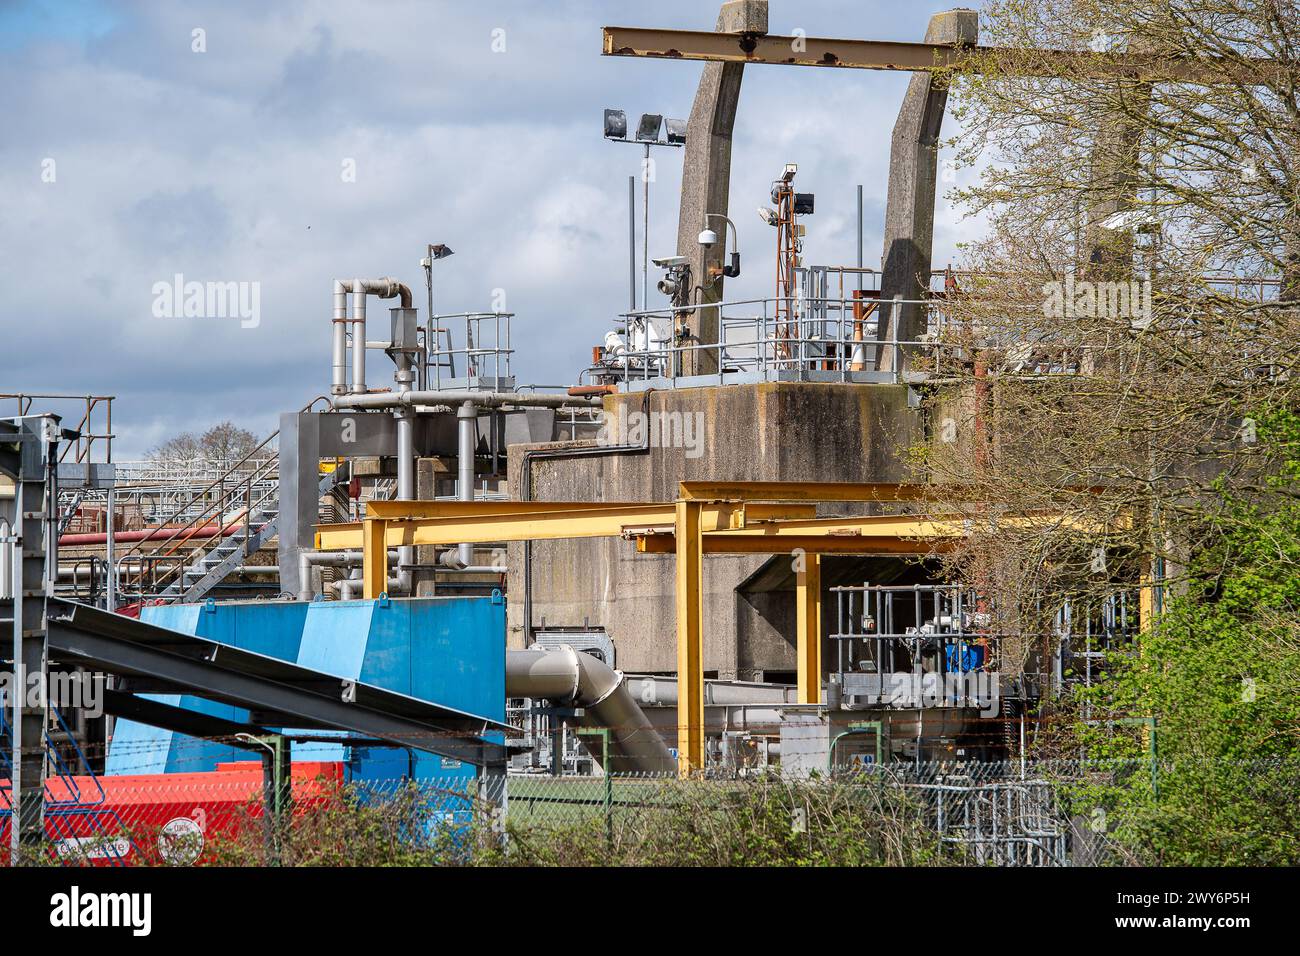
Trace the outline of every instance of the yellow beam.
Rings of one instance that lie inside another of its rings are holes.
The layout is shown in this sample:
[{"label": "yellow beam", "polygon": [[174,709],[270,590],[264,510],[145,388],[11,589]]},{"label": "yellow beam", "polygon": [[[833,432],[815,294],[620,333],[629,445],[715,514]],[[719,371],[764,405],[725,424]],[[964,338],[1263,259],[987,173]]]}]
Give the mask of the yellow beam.
[{"label": "yellow beam", "polygon": [[674,540],[677,545],[676,576],[676,600],[678,703],[678,775],[685,776],[705,768],[704,741],[704,694],[702,617],[703,567],[701,505],[691,502],[677,502]]},{"label": "yellow beam", "polygon": [[385,523],[383,519],[369,518],[362,522],[363,548],[363,597],[368,600],[376,599],[387,590],[388,575],[387,570],[387,548],[385,544]]},{"label": "yellow beam", "polygon": [[[428,545],[593,537],[619,537],[627,527],[674,526],[677,507],[671,503],[600,505],[581,506],[566,502],[557,507],[505,514],[476,509],[442,516],[389,516],[417,504],[429,510],[443,503],[387,502],[373,513],[385,522],[387,546]],[[701,521],[706,530],[741,529],[747,521],[768,521],[781,517],[810,515],[809,508],[789,505],[757,505],[738,502],[701,503]],[[318,550],[330,551],[363,548],[362,523],[318,524],[315,543]],[[485,509],[492,503],[482,502]]]},{"label": "yellow beam", "polygon": [[796,556],[797,672],[797,702],[803,704],[821,704],[821,588],[820,555],[806,552]]},{"label": "yellow beam", "polygon": [[644,507],[647,502],[558,502],[491,500],[461,501],[424,501],[373,500],[366,502],[366,516],[390,518],[436,518],[497,515],[512,516],[544,514],[565,511],[580,511],[595,512]]}]

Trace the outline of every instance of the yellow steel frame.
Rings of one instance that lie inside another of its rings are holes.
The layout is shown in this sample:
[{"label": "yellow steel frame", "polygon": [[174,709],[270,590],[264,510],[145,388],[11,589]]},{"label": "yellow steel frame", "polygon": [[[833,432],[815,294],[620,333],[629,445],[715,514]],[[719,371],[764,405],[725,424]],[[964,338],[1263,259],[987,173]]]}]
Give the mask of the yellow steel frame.
[{"label": "yellow steel frame", "polygon": [[[969,530],[961,520],[921,515],[884,515],[817,519],[812,501],[910,501],[920,499],[927,489],[918,485],[869,483],[681,482],[679,501],[668,503],[603,502],[423,501],[372,501],[362,522],[318,525],[316,547],[320,550],[362,549],[364,597],[374,600],[388,589],[387,551],[391,547],[591,537],[633,537],[640,553],[673,553],[676,557],[676,606],[679,710],[678,715],[679,772],[686,775],[704,768],[703,589],[704,555],[714,553],[794,554],[796,563],[798,701],[806,704],[821,702],[821,554],[922,555],[949,547]],[[1002,516],[1001,523],[1060,521],[1054,516]]]},{"label": "yellow steel frame", "polygon": [[702,505],[693,502],[679,501],[675,505],[677,658],[678,664],[678,765],[679,775],[686,776],[705,768],[704,737],[704,699],[702,601],[703,588]]},{"label": "yellow steel frame", "polygon": [[820,570],[821,554],[805,553],[796,557],[797,671],[797,702],[803,704],[821,704],[821,575]]}]

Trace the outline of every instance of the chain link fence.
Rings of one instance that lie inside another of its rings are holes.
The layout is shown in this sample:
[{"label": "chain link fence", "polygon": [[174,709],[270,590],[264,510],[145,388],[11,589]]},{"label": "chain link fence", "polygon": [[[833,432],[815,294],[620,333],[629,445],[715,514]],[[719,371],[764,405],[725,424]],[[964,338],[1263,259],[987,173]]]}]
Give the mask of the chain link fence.
[{"label": "chain link fence", "polygon": [[810,779],[788,779],[773,773],[678,778],[668,775],[448,777],[422,780],[346,781],[338,771],[311,777],[300,773],[283,789],[266,784],[256,763],[236,772],[185,774],[133,786],[128,778],[92,778],[90,786],[49,788],[44,811],[44,839],[11,851],[7,810],[0,799],[0,862],[28,865],[216,865],[288,866],[301,865],[672,865],[957,865],[1052,866],[1125,862],[1109,842],[1105,818],[1090,802],[1089,788],[1151,771],[1148,764],[1028,763],[889,764],[861,766]]}]

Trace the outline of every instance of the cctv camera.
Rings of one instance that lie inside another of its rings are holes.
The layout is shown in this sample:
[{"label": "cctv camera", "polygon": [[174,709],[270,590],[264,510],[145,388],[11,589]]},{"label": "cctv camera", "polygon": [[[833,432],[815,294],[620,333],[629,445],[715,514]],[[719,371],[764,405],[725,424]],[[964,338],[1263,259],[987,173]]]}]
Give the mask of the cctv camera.
[{"label": "cctv camera", "polygon": [[669,256],[671,257],[657,258],[651,260],[657,267],[669,269],[685,265],[689,262],[688,258],[684,256]]},{"label": "cctv camera", "polygon": [[717,234],[712,230],[707,228],[699,233],[698,240],[699,245],[707,247],[716,244],[718,240]]}]

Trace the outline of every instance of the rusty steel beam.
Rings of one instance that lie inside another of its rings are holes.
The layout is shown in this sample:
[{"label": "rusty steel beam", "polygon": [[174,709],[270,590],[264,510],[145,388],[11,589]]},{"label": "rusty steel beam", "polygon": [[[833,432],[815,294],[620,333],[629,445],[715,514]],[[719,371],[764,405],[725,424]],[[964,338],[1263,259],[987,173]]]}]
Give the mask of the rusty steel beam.
[{"label": "rusty steel beam", "polygon": [[[701,31],[604,26],[602,55],[756,64],[787,65],[914,72],[982,71],[991,59],[1000,73],[1029,76],[1135,76],[1157,80],[1192,83],[1261,82],[1262,77],[1295,69],[1295,65],[1260,59],[1180,58],[1153,55],[1081,52],[1037,49],[1011,50],[979,46],[961,47],[939,44],[771,35],[729,34]],[[1007,53],[1015,54],[1015,62],[1007,62]]]}]

